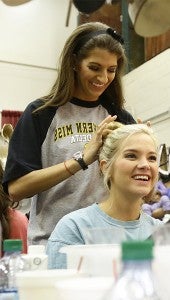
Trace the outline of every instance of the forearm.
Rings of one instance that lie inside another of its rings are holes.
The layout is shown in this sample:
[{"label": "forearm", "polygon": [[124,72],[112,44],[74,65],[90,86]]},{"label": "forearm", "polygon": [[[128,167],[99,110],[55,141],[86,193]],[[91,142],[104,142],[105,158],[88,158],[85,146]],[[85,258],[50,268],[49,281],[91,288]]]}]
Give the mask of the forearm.
[{"label": "forearm", "polygon": [[[66,160],[66,164],[62,163],[46,168],[39,170],[33,171],[28,174],[10,182],[9,181],[8,187],[8,191],[10,198],[14,201],[19,201],[25,198],[27,198],[39,193],[47,190],[51,188],[61,182],[65,180],[80,170],[81,168],[78,162],[74,159]],[[87,166],[94,162],[97,158],[97,154],[99,149],[102,144],[103,137],[112,130],[107,129],[107,125],[115,120],[117,116],[108,116],[100,123],[97,130],[88,144],[88,147],[83,150],[84,156],[84,160]]]},{"label": "forearm", "polygon": [[[79,164],[73,159],[71,159],[66,161],[66,168],[64,164],[65,163],[62,163],[46,168],[30,172],[30,173],[17,179],[13,181],[9,182],[8,189],[9,194],[11,199],[14,201],[19,201],[25,198],[27,198],[44,191],[47,190],[63,181],[72,176],[71,173],[74,174],[80,170],[81,168]],[[69,170],[70,172],[67,171]]]}]

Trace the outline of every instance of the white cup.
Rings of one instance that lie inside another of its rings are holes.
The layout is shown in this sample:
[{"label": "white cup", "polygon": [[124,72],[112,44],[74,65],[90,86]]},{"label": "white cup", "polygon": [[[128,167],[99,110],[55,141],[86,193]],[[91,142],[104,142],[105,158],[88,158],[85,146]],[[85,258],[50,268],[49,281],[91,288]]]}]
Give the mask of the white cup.
[{"label": "white cup", "polygon": [[81,273],[85,274],[88,276],[112,276],[116,279],[120,271],[121,265],[121,248],[120,244],[95,244],[93,245],[72,245],[61,248],[59,252],[65,253],[67,257],[67,269],[77,269]]},{"label": "white cup", "polygon": [[19,273],[16,274],[17,285],[19,294],[19,299],[24,300],[56,300],[55,285],[56,282],[60,280],[65,278],[69,278],[77,276],[81,276],[77,273],[77,270],[61,270],[57,269],[59,270],[44,270],[26,271]]},{"label": "white cup", "polygon": [[85,278],[81,277],[83,278],[68,279],[57,282],[55,286],[56,286],[56,299],[59,300],[85,300],[89,299],[98,300],[102,300],[109,290],[114,283],[114,278],[110,277],[93,277]]}]

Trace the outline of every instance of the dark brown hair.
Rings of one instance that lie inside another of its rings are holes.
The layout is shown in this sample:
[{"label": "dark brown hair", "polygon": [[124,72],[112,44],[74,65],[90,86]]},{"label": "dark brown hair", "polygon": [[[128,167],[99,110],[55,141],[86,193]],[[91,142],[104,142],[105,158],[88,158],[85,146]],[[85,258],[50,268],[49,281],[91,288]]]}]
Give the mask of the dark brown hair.
[{"label": "dark brown hair", "polygon": [[[124,48],[121,42],[117,37],[117,34],[115,39],[114,36],[108,33],[109,26],[105,24],[98,22],[90,22],[81,25],[76,28],[67,40],[61,54],[59,63],[58,70],[57,78],[49,94],[43,97],[42,96],[43,104],[38,110],[40,110],[50,106],[56,107],[64,104],[72,99],[75,87],[76,75],[73,68],[76,60],[76,63],[80,63],[83,59],[87,58],[91,50],[97,47],[108,51],[117,55],[118,59],[118,64],[114,80],[113,80],[109,86],[103,94],[106,99],[112,97],[115,104],[119,109],[123,108],[124,102],[122,90],[121,79],[126,62],[126,58]],[[83,35],[89,35],[93,37],[88,39],[82,47],[78,46],[81,39]],[[105,33],[99,34],[94,34],[99,31],[105,31]],[[76,49],[78,48],[78,52]]]}]

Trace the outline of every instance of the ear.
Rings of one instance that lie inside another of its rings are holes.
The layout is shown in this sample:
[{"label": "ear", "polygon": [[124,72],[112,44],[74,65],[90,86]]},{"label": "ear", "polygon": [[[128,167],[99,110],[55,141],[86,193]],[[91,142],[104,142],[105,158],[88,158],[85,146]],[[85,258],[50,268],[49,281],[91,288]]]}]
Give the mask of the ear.
[{"label": "ear", "polygon": [[101,172],[104,173],[105,173],[106,169],[107,161],[103,159],[103,161],[102,159],[99,163]]}]

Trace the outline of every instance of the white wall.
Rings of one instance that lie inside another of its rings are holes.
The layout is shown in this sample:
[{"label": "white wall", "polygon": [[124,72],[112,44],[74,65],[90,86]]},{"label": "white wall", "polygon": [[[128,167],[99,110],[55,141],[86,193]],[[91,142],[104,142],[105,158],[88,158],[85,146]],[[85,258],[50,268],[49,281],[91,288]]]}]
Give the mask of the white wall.
[{"label": "white wall", "polygon": [[[69,0],[33,0],[25,4],[14,7],[7,6],[0,0],[0,102],[0,109],[23,110],[29,102],[47,93],[51,87],[56,76],[56,70],[58,58],[66,39],[77,25],[77,11],[72,4],[72,9],[69,27],[65,26]],[[170,49],[167,50],[131,72],[124,77],[124,91],[128,109],[136,118],[139,117],[145,121],[150,119],[154,128],[157,132],[160,143],[165,142],[170,145],[170,71]]]},{"label": "white wall", "polygon": [[6,5],[0,1],[0,87],[0,109],[23,110],[28,103],[38,97],[47,93],[53,83],[56,76],[56,70],[58,58],[66,39],[77,25],[77,11],[73,4],[72,7],[70,20],[68,28],[65,26],[69,0],[33,0],[25,4],[13,7]]},{"label": "white wall", "polygon": [[125,98],[127,102],[127,107],[133,114],[136,118],[139,117],[144,121],[150,120],[153,128],[157,135],[158,139],[161,143],[165,143],[170,147],[170,49],[169,49],[156,56],[136,69],[124,76],[124,82],[123,80]]}]

